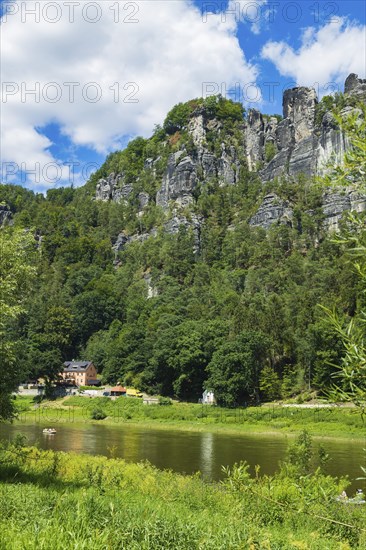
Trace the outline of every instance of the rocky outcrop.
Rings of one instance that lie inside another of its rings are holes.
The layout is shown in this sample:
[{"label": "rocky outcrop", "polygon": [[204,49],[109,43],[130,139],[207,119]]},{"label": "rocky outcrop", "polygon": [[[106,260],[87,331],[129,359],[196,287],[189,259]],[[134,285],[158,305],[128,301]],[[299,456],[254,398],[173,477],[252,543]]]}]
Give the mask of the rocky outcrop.
[{"label": "rocky outcrop", "polygon": [[317,101],[315,89],[300,87],[285,91],[283,99],[283,120],[279,121],[274,117],[265,117],[255,110],[249,110],[245,132],[245,143],[248,168],[252,171],[260,170],[260,175],[263,181],[268,181],[285,173],[292,175],[300,173],[311,174],[313,165],[314,149],[316,145],[314,142],[315,112]]},{"label": "rocky outcrop", "polygon": [[316,159],[314,159],[314,172],[318,175],[323,175],[327,170],[328,163],[333,160],[334,164],[341,164],[345,153],[349,147],[349,142],[347,137],[339,129],[338,125],[331,112],[326,112],[322,120],[321,131],[317,143],[317,152]]},{"label": "rocky outcrop", "polygon": [[[347,138],[340,130],[331,112],[327,112],[318,120],[324,104],[319,108],[315,90],[307,87],[297,87],[285,91],[283,98],[283,117],[262,115],[258,110],[249,110],[246,120],[235,126],[235,138],[228,131],[227,122],[212,117],[202,105],[197,107],[188,124],[188,133],[181,142],[180,149],[170,154],[165,165],[161,167],[161,158],[147,158],[144,163],[144,174],[136,178],[136,183],[126,183],[125,174],[112,174],[99,180],[96,190],[96,200],[121,202],[133,199],[132,205],[136,205],[136,217],[142,217],[150,201],[163,209],[166,219],[162,226],[162,230],[175,235],[182,226],[193,231],[195,253],[200,249],[200,235],[202,220],[189,213],[200,187],[213,181],[221,185],[234,185],[239,182],[240,170],[244,168],[257,173],[264,183],[284,175],[291,180],[302,174],[309,176],[322,175],[328,168],[329,163],[340,164],[350,145]],[[365,197],[349,192],[341,194],[327,192],[323,198],[324,226],[331,231],[338,229],[340,220],[344,211],[354,209],[365,210]],[[266,196],[257,212],[250,220],[250,225],[267,229],[275,223],[293,225],[293,211],[291,205],[273,193]],[[353,97],[366,100],[366,80],[360,80],[356,74],[350,74],[345,83],[345,94],[350,99],[343,113],[355,111]],[[156,230],[138,235],[130,236],[122,232],[113,247],[117,255],[128,243],[136,241],[141,242],[157,234]],[[139,178],[143,181],[150,177],[156,181],[157,173],[162,174],[155,198],[144,192],[137,193],[141,187],[138,182]],[[174,135],[161,145],[162,156],[165,147],[174,146]]]},{"label": "rocky outcrop", "polygon": [[189,219],[185,216],[175,211],[172,216],[164,225],[164,231],[169,234],[177,234],[182,226],[187,230],[192,230],[194,239],[193,250],[195,254],[200,251],[201,233],[201,229],[202,219],[194,214],[190,215]]},{"label": "rocky outcrop", "polygon": [[283,100],[283,114],[284,118],[289,120],[291,127],[292,140],[294,144],[296,144],[309,137],[314,133],[315,121],[315,111],[318,101],[316,93],[313,88],[299,87],[284,91]]},{"label": "rocky outcrop", "polygon": [[345,88],[344,90],[345,94],[353,95],[354,96],[365,99],[366,97],[366,79],[359,79],[357,74],[351,73],[347,78],[345,82]]},{"label": "rocky outcrop", "polygon": [[127,245],[136,242],[140,242],[140,243],[144,242],[151,237],[155,237],[157,235],[157,231],[154,227],[151,231],[138,234],[128,235],[124,230],[118,235],[116,240],[111,249],[115,252],[116,257],[119,252],[123,251]]},{"label": "rocky outcrop", "polygon": [[[366,209],[366,196],[351,190],[338,192],[328,191],[323,194],[322,203],[322,208],[324,216],[323,227],[327,232],[336,232],[340,229],[339,225],[345,211],[364,212]],[[284,224],[292,226],[293,222],[293,211],[289,203],[281,199],[274,193],[266,196],[263,200],[255,215],[250,219],[249,224],[254,227],[261,227],[267,230],[273,225],[278,224]]]},{"label": "rocky outcrop", "polygon": [[190,156],[185,156],[183,151],[179,151],[169,156],[167,167],[162,183],[161,189],[157,193],[156,200],[156,204],[163,207],[164,209],[168,208],[169,201],[185,197],[191,197],[194,190],[197,184],[197,168],[195,163]]},{"label": "rocky outcrop", "polygon": [[105,201],[112,201],[119,202],[122,200],[127,200],[131,193],[132,193],[133,187],[131,184],[125,184],[123,174],[118,174],[112,173],[106,178],[100,179],[96,187],[96,194],[95,196],[96,200]]},{"label": "rocky outcrop", "polygon": [[[204,125],[202,113],[191,120],[189,126],[195,147],[194,154],[187,155],[184,149],[171,154],[168,159],[167,167],[162,180],[162,184],[156,195],[156,204],[167,209],[171,200],[179,205],[186,205],[193,202],[194,193],[199,181],[207,182],[214,179],[221,185],[233,185],[237,183],[239,177],[240,165],[237,152],[234,147],[222,142],[220,146],[221,152],[218,157],[208,149],[206,142],[206,134],[209,124]],[[216,129],[220,128],[219,123]]]},{"label": "rocky outcrop", "polygon": [[[270,181],[279,176],[284,175],[295,177],[301,173],[309,176],[323,174],[330,160],[340,163],[349,144],[330,112],[326,112],[321,122],[316,124],[316,113],[318,100],[314,88],[297,87],[285,91],[283,98],[283,120],[263,115],[257,110],[249,110],[243,129],[244,152],[249,171],[258,171],[262,181]],[[169,156],[165,172],[156,196],[156,203],[166,209],[171,201],[178,201],[178,204],[188,204],[193,201],[194,193],[198,183],[215,179],[222,185],[233,185],[238,182],[240,171],[239,149],[231,145],[224,140],[220,143],[220,153],[213,152],[208,143],[209,134],[219,141],[223,125],[219,120],[209,117],[203,107],[199,107],[192,117],[187,127],[195,148],[187,150],[185,146]],[[99,180],[96,190],[96,199],[104,201],[112,200],[117,201],[127,200],[131,194],[133,185],[124,181],[124,174],[112,174]],[[366,80],[359,79],[357,75],[351,73],[345,83],[345,95],[366,100]],[[147,158],[143,170],[152,172],[152,177],[156,176],[155,165],[160,159]]]},{"label": "rocky outcrop", "polygon": [[336,232],[340,229],[339,224],[345,211],[351,211],[362,212],[366,210],[366,196],[353,191],[343,192],[344,193],[326,192],[323,196],[323,205],[322,207],[325,218],[323,224],[325,229],[329,232]]},{"label": "rocky outcrop", "polygon": [[[259,172],[262,181],[270,181],[279,176],[284,175],[294,177],[302,173],[308,176],[324,174],[329,163],[337,164],[341,163],[345,153],[349,147],[349,143],[346,137],[340,130],[330,111],[325,114],[318,128],[315,123],[317,100],[315,90],[311,88],[300,87],[285,91],[283,98],[283,120],[276,124],[275,119],[262,116],[258,111],[249,111],[245,132],[245,138],[247,162],[250,171],[255,171],[262,167]],[[359,79],[354,73],[347,78],[345,85],[345,94],[353,96],[357,99],[366,100],[366,80]],[[267,146],[269,141],[273,141],[275,153],[274,157],[269,160]],[[352,108],[346,107],[343,114],[347,114]]]},{"label": "rocky outcrop", "polygon": [[12,213],[10,209],[7,205],[3,204],[0,204],[0,227],[10,224],[12,220]]},{"label": "rocky outcrop", "polygon": [[276,194],[273,193],[266,196],[255,215],[250,220],[249,224],[254,227],[260,227],[267,229],[274,224],[279,224],[292,225],[293,215],[293,211],[287,202],[279,198]]},{"label": "rocky outcrop", "polygon": [[[284,119],[275,125],[273,119],[265,121],[263,132],[268,139],[264,139],[262,151],[258,151],[260,155],[259,163],[269,163],[259,172],[263,181],[269,181],[281,175],[286,174],[293,176],[302,173],[309,175],[313,174],[314,162],[314,156],[317,145],[314,137],[315,121],[315,113],[317,102],[315,90],[311,88],[300,87],[285,91],[283,98],[283,113]],[[269,135],[277,152],[272,159],[266,158],[266,149]]]},{"label": "rocky outcrop", "polygon": [[[165,233],[174,235],[179,233],[180,228],[183,227],[187,230],[192,230],[194,239],[193,249],[194,253],[198,253],[200,249],[201,227],[202,219],[194,214],[190,214],[189,218],[176,210],[174,210],[170,218],[165,223],[162,229]],[[118,235],[116,240],[112,247],[116,258],[117,258],[119,252],[123,251],[126,247],[128,245],[135,242],[144,242],[151,237],[156,237],[158,233],[157,229],[153,228],[151,231],[138,234],[130,235],[123,231]]]}]

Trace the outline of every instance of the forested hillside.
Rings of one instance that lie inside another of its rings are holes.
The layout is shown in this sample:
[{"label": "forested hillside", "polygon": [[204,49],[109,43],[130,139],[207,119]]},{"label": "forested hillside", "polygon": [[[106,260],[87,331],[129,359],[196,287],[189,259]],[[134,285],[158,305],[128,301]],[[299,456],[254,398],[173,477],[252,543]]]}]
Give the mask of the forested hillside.
[{"label": "forested hillside", "polygon": [[[266,138],[262,162],[250,170],[243,137],[249,116],[241,106],[218,97],[177,105],[150,139],[137,138],[123,151],[112,153],[84,187],[51,189],[46,197],[13,185],[0,185],[0,201],[12,211],[12,225],[3,228],[2,233],[11,235],[19,229],[35,235],[35,252],[31,262],[38,272],[22,314],[7,326],[8,337],[16,343],[16,359],[21,379],[44,376],[54,380],[64,360],[89,359],[95,363],[105,382],[122,382],[149,392],[196,400],[205,388],[213,388],[220,402],[232,405],[255,399],[289,397],[308,390],[325,393],[344,352],[319,304],[335,309],[346,322],[365,307],[365,297],[347,250],[350,243],[335,239],[329,223],[329,193],[315,174],[293,173],[266,180],[262,175],[282,153],[274,141]],[[316,106],[314,133],[319,125],[336,105],[336,100],[327,99]],[[256,221],[265,197],[271,211],[264,224]],[[341,210],[337,215],[337,231],[350,231]],[[196,128],[199,116],[204,134]]]}]

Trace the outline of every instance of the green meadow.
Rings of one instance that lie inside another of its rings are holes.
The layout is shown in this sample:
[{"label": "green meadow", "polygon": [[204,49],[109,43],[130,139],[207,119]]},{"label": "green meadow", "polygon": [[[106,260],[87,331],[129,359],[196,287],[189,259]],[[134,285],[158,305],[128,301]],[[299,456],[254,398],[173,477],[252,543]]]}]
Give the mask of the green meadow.
[{"label": "green meadow", "polygon": [[309,437],[303,434],[290,450],[288,460],[275,476],[249,476],[247,464],[238,464],[225,472],[225,479],[219,483],[207,483],[199,476],[185,476],[167,471],[160,471],[147,463],[131,464],[119,459],[40,450],[34,447],[24,447],[20,438],[0,448],[0,549],[22,550],[26,549],[63,550],[67,548],[102,550],[109,549],[172,549],[176,550],[209,549],[216,550],[253,549],[284,550],[291,549],[336,550],[366,547],[365,511],[362,505],[345,504],[335,499],[347,485],[345,478],[338,480],[323,474],[321,468],[313,470]]}]

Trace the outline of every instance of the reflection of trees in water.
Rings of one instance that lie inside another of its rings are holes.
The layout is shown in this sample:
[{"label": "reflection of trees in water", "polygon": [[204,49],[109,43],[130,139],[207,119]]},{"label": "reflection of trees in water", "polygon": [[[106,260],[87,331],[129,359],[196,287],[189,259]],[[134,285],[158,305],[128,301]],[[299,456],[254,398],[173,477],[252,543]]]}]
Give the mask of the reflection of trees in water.
[{"label": "reflection of trees in water", "polygon": [[[260,464],[262,473],[271,475],[277,470],[279,461],[285,458],[287,443],[287,438],[278,436],[236,436],[207,432],[196,434],[161,430],[136,429],[128,425],[116,427],[110,426],[77,424],[69,425],[65,422],[55,423],[58,413],[50,408],[47,413],[52,413],[47,420],[41,417],[42,421],[30,424],[19,423],[11,425],[0,424],[0,439],[7,440],[12,439],[20,432],[26,435],[31,446],[37,443],[45,449],[110,456],[113,448],[113,456],[136,462],[147,460],[160,469],[169,468],[174,471],[189,473],[200,470],[205,478],[218,480],[221,476],[221,465],[230,465],[245,459],[250,465],[253,474],[255,464]],[[365,456],[362,449],[366,447],[363,440],[336,440],[326,439],[321,442],[331,458],[326,467],[327,473],[336,476],[350,475],[351,485],[347,491],[352,495],[359,486],[365,489],[364,482],[354,480],[363,475],[359,465],[365,464]],[[43,427],[55,427],[57,431],[56,435],[51,437],[42,435]],[[316,450],[320,440],[313,442]]]},{"label": "reflection of trees in water", "polygon": [[[121,450],[121,455],[125,459],[129,461],[136,462],[143,460],[148,460],[151,458],[148,456],[142,457],[140,451],[141,441],[145,434],[143,434],[129,430],[123,433],[123,438],[124,444]],[[120,446],[120,437],[118,442]]]},{"label": "reflection of trees in water", "polygon": [[56,446],[54,450],[66,450],[81,453],[89,451],[86,447],[86,440],[88,436],[87,432],[83,430],[72,430],[74,429],[65,430],[61,426],[54,438]]}]

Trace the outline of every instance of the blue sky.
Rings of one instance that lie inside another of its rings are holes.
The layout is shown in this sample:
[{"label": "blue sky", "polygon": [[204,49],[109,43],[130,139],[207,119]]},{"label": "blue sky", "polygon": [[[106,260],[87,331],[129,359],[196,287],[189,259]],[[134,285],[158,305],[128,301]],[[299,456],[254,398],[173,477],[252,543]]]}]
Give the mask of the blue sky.
[{"label": "blue sky", "polygon": [[366,78],[365,29],[366,3],[362,0],[321,1],[251,0],[204,1],[174,0],[115,1],[101,0],[93,10],[88,1],[78,0],[72,13],[64,0],[49,3],[26,0],[12,0],[6,3],[1,28],[1,79],[3,83],[1,103],[1,169],[3,182],[21,184],[41,192],[53,187],[84,183],[91,171],[100,166],[109,152],[125,146],[129,139],[137,135],[149,136],[155,124],[162,123],[166,112],[177,102],[219,91],[228,97],[242,100],[247,108],[253,107],[269,114],[282,113],[282,93],[284,89],[298,85],[314,86],[321,96],[333,90],[342,90],[345,77],[352,71]]}]

